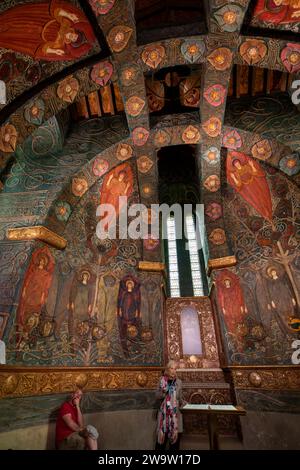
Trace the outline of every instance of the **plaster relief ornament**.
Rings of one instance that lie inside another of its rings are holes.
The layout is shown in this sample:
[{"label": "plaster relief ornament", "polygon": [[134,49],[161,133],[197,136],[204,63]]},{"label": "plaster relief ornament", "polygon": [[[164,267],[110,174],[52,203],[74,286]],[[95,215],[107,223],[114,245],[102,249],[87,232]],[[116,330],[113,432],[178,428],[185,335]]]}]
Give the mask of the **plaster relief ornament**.
[{"label": "plaster relief ornament", "polygon": [[213,221],[218,220],[222,215],[222,207],[219,203],[215,202],[210,202],[207,206],[205,210],[205,214]]},{"label": "plaster relief ornament", "polygon": [[223,229],[217,228],[218,229],[214,229],[209,236],[209,240],[210,240],[212,244],[217,245],[221,245],[225,243],[226,239],[225,233]]},{"label": "plaster relief ornament", "polygon": [[12,152],[16,149],[17,137],[18,134],[16,129],[13,125],[9,124],[6,124],[0,128],[0,150],[6,153],[8,153]]},{"label": "plaster relief ornament", "polygon": [[72,103],[77,95],[79,90],[79,84],[78,80],[71,75],[60,82],[57,89],[57,96],[64,101],[70,103]]},{"label": "plaster relief ornament", "polygon": [[101,86],[105,86],[107,84],[111,77],[113,72],[113,67],[111,63],[107,61],[99,63],[93,66],[91,73],[91,77],[93,81]]},{"label": "plaster relief ornament", "polygon": [[128,26],[124,25],[120,25],[113,27],[110,31],[107,37],[107,38],[109,45],[113,52],[121,52],[127,45],[129,41],[133,31],[133,29]]},{"label": "plaster relief ornament", "polygon": [[184,41],[181,46],[181,53],[186,60],[191,63],[193,63],[198,62],[201,57],[203,57],[203,55],[205,51],[205,45],[204,41],[200,40],[189,39],[189,40]]},{"label": "plaster relief ornament", "polygon": [[262,40],[253,39],[249,39],[242,43],[239,49],[240,54],[245,61],[250,65],[251,65],[255,64],[259,62],[266,56],[267,52],[267,47],[264,41]]},{"label": "plaster relief ornament", "polygon": [[288,72],[293,73],[297,73],[300,69],[300,44],[298,44],[288,43],[285,48],[281,51],[280,57],[284,65]]},{"label": "plaster relief ornament", "polygon": [[142,173],[145,174],[149,172],[153,165],[153,163],[151,159],[148,156],[144,155],[140,157],[139,157],[137,161],[138,170]]},{"label": "plaster relief ornament", "polygon": [[89,0],[89,2],[93,10],[96,15],[104,15],[108,13],[113,7],[115,3],[116,0]]},{"label": "plaster relief ornament", "polygon": [[133,151],[132,147],[129,145],[124,143],[120,143],[117,148],[116,155],[119,161],[124,161],[128,159],[132,157]]},{"label": "plaster relief ornament", "polygon": [[142,111],[145,105],[145,101],[138,96],[131,96],[126,102],[125,107],[128,114],[129,115],[135,117],[139,115]]},{"label": "plaster relief ornament", "polygon": [[147,251],[152,251],[156,249],[159,245],[160,242],[158,238],[153,237],[149,236],[148,238],[144,239],[143,238],[143,243],[144,249],[149,250]]},{"label": "plaster relief ornament", "polygon": [[231,66],[233,54],[232,53],[228,48],[221,47],[213,51],[207,58],[208,60],[214,68],[218,70],[223,71],[227,69]]},{"label": "plaster relief ornament", "polygon": [[183,132],[181,137],[182,137],[183,142],[187,143],[185,144],[189,144],[198,143],[200,140],[200,134],[199,130],[195,127],[191,125],[189,125]]},{"label": "plaster relief ornament", "polygon": [[144,184],[141,189],[142,195],[147,198],[150,198],[153,194],[154,190],[153,192],[153,186],[149,184]]},{"label": "plaster relief ornament", "polygon": [[235,150],[241,147],[242,145],[242,140],[240,134],[234,129],[227,132],[223,135],[223,146],[227,148]]},{"label": "plaster relief ornament", "polygon": [[282,158],[279,163],[279,166],[287,175],[292,176],[298,173],[300,169],[300,158],[298,153],[296,152],[295,152],[290,155]]},{"label": "plaster relief ornament", "polygon": [[171,137],[169,133],[164,130],[158,130],[155,135],[154,140],[155,147],[160,147],[167,146],[171,141]]},{"label": "plaster relief ornament", "polygon": [[135,84],[136,83],[136,79],[139,73],[139,69],[135,66],[131,65],[127,67],[122,69],[120,75],[122,84],[125,86],[130,86]]},{"label": "plaster relief ornament", "polygon": [[203,157],[208,164],[213,165],[214,165],[218,163],[220,159],[220,153],[217,147],[211,147],[204,153]]},{"label": "plaster relief ornament", "polygon": [[207,88],[204,92],[204,96],[207,102],[211,105],[215,107],[217,107],[224,103],[225,98],[226,94],[226,90],[224,86],[219,84],[215,84]]},{"label": "plaster relief ornament", "polygon": [[141,57],[143,61],[143,62],[151,68],[155,69],[163,60],[165,56],[165,48],[161,45],[148,45],[143,49]]},{"label": "plaster relief ornament", "polygon": [[212,117],[207,120],[207,121],[203,123],[202,127],[206,134],[210,136],[211,137],[217,137],[221,132],[221,125],[222,127],[221,121],[219,118],[215,117]]},{"label": "plaster relief ornament", "polygon": [[146,129],[142,127],[136,127],[132,132],[132,137],[134,144],[138,146],[142,146],[147,142],[149,135],[149,131]]},{"label": "plaster relief ornament", "polygon": [[256,143],[255,143],[251,149],[251,152],[253,157],[261,160],[265,160],[269,159],[272,155],[272,150],[269,141],[266,139],[264,139],[260,141]]},{"label": "plaster relief ornament", "polygon": [[81,197],[85,194],[88,189],[88,184],[85,178],[73,178],[72,181],[72,192],[75,196],[80,197]]},{"label": "plaster relief ornament", "polygon": [[242,10],[239,6],[235,5],[226,5],[214,13],[216,20],[220,27],[223,31],[232,32],[236,31],[239,29],[243,16]]},{"label": "plaster relief ornament", "polygon": [[220,186],[220,180],[218,176],[216,175],[210,175],[209,178],[208,176],[204,182],[204,186],[208,191],[212,192],[216,192],[219,190]]},{"label": "plaster relief ornament", "polygon": [[27,104],[24,108],[24,116],[27,122],[28,122],[32,124],[38,125],[42,124],[44,116],[45,110],[45,104],[43,100],[41,99],[34,99],[34,100]]},{"label": "plaster relief ornament", "polygon": [[96,157],[95,161],[94,159],[92,170],[94,175],[98,177],[100,177],[108,171],[109,165],[108,161],[101,158]]},{"label": "plaster relief ornament", "polygon": [[68,202],[63,201],[59,201],[56,203],[55,210],[55,214],[58,220],[63,222],[67,222],[71,214],[71,207]]}]

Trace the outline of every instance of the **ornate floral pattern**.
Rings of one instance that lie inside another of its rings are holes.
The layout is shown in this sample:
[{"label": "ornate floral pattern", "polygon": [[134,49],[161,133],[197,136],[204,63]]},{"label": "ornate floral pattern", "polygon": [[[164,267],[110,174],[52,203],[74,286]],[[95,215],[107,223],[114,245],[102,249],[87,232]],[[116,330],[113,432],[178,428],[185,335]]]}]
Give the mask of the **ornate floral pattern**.
[{"label": "ornate floral pattern", "polygon": [[162,62],[165,56],[165,48],[161,45],[149,45],[144,48],[141,56],[144,63],[150,67],[154,69]]},{"label": "ornate floral pattern", "polygon": [[129,65],[131,66],[126,66],[125,68],[121,69],[120,77],[121,81],[124,86],[129,86],[134,85],[137,77],[139,73],[139,68],[133,65]]},{"label": "ornate floral pattern", "polygon": [[132,135],[133,141],[135,145],[139,146],[143,146],[147,141],[149,136],[149,131],[146,129],[142,127],[137,127],[133,130]]},{"label": "ornate floral pattern", "polygon": [[95,65],[94,66],[91,72],[91,77],[94,82],[102,86],[104,86],[107,84],[111,77],[113,72],[113,67],[111,63],[107,61],[106,61]]},{"label": "ornate floral pattern", "polygon": [[222,47],[221,48],[215,49],[207,58],[208,60],[214,68],[218,70],[223,71],[229,68],[231,65],[233,55],[230,49]]},{"label": "ornate floral pattern", "polygon": [[76,196],[80,197],[83,196],[88,189],[88,184],[85,178],[73,178],[72,181],[72,193]]},{"label": "ornate floral pattern", "polygon": [[163,130],[158,130],[155,135],[154,138],[154,143],[156,147],[167,146],[171,141],[171,137],[169,133],[167,131]]},{"label": "ornate floral pattern", "polygon": [[131,96],[127,101],[125,105],[126,110],[129,115],[135,117],[139,115],[142,111],[145,105],[145,101],[138,96]]},{"label": "ornate floral pattern", "polygon": [[220,152],[218,148],[216,147],[211,147],[207,149],[208,150],[204,153],[203,157],[206,161],[208,163],[211,165],[214,165],[218,163],[220,159]]},{"label": "ornate floral pattern", "polygon": [[205,214],[213,221],[218,220],[222,215],[222,207],[219,203],[215,202],[210,202],[207,206],[205,210]]},{"label": "ornate floral pattern", "polygon": [[181,46],[181,52],[183,56],[188,62],[193,63],[198,62],[201,57],[203,57],[203,56],[205,49],[205,45],[204,41],[200,40],[195,40],[191,39],[183,42]]},{"label": "ornate floral pattern", "polygon": [[265,139],[264,139],[260,141],[256,143],[255,143],[251,149],[251,152],[253,157],[261,160],[265,160],[269,159],[272,155],[272,150],[269,141]]},{"label": "ornate floral pattern", "polygon": [[160,242],[159,239],[149,236],[149,237],[143,240],[143,245],[146,250],[151,251],[155,250],[159,245]]},{"label": "ornate floral pattern", "polygon": [[228,4],[230,5],[226,5],[215,12],[214,15],[220,27],[223,31],[232,32],[236,31],[239,29],[243,16],[242,11],[240,7],[236,5]]},{"label": "ornate floral pattern", "polygon": [[55,209],[55,213],[58,220],[64,222],[68,221],[69,218],[71,214],[71,207],[68,202],[62,201],[60,201],[56,203]]},{"label": "ornate floral pattern", "polygon": [[93,10],[96,15],[104,15],[108,13],[113,7],[115,3],[116,0],[89,0],[89,2]]},{"label": "ornate floral pattern", "polygon": [[212,117],[207,120],[207,121],[203,123],[202,127],[206,134],[210,136],[211,137],[217,137],[219,134],[220,136],[222,124],[220,119],[216,117]]},{"label": "ornate floral pattern", "polygon": [[200,140],[200,133],[198,129],[194,126],[190,125],[183,131],[182,135],[182,139],[186,144],[190,143],[191,144],[198,143]]},{"label": "ornate floral pattern", "polygon": [[12,152],[16,149],[17,137],[17,132],[16,128],[12,125],[10,124],[6,124],[0,128],[0,150],[6,153],[8,153]]},{"label": "ornate floral pattern", "polygon": [[288,43],[286,47],[281,51],[280,57],[286,69],[291,73],[295,73],[299,71],[300,69],[300,44],[290,43]]},{"label": "ornate floral pattern", "polygon": [[208,103],[215,107],[217,107],[224,103],[225,98],[226,94],[226,90],[224,86],[219,84],[217,84],[211,86],[204,91],[204,96]]},{"label": "ornate floral pattern", "polygon": [[204,186],[208,191],[212,192],[216,192],[219,190],[220,186],[220,180],[218,176],[216,175],[209,175],[204,182]]},{"label": "ornate floral pattern", "polygon": [[153,165],[153,162],[148,156],[144,155],[140,157],[139,157],[137,161],[138,170],[142,173],[144,174],[149,172]]},{"label": "ornate floral pattern", "polygon": [[132,157],[133,151],[132,147],[129,145],[124,143],[120,143],[117,148],[116,155],[119,161],[124,161],[128,159]]},{"label": "ornate floral pattern", "polygon": [[38,125],[42,124],[44,116],[45,110],[45,104],[43,100],[41,99],[36,99],[28,103],[24,108],[24,116],[27,121],[32,124]]},{"label": "ornate floral pattern", "polygon": [[78,80],[71,75],[60,82],[57,89],[57,94],[59,98],[66,102],[71,103],[73,102],[78,93],[79,89],[79,84]]},{"label": "ornate floral pattern", "polygon": [[220,245],[224,244],[226,240],[226,236],[224,230],[219,228],[216,228],[210,233],[209,238],[210,242],[215,245]]},{"label": "ornate floral pattern", "polygon": [[143,197],[150,198],[153,194],[154,190],[152,185],[148,183],[143,185],[142,184],[141,192],[143,196]]},{"label": "ornate floral pattern", "polygon": [[107,38],[109,45],[113,52],[121,52],[127,45],[134,30],[130,27],[125,25],[117,25],[112,28],[109,32]]},{"label": "ornate floral pattern", "polygon": [[92,170],[94,174],[94,175],[99,177],[106,173],[109,167],[109,165],[108,161],[98,157],[94,159]]},{"label": "ornate floral pattern", "polygon": [[263,40],[251,39],[247,39],[246,41],[242,43],[239,50],[242,57],[249,65],[253,65],[259,62],[266,56],[267,52],[267,46]]},{"label": "ornate floral pattern", "polygon": [[299,153],[295,152],[294,153],[288,156],[283,157],[279,162],[279,166],[282,170],[283,171],[290,176],[294,175],[298,173],[300,169],[300,160]]},{"label": "ornate floral pattern", "polygon": [[242,139],[240,135],[235,129],[232,130],[224,134],[223,139],[223,146],[229,149],[233,149],[235,150],[241,147],[242,145]]}]

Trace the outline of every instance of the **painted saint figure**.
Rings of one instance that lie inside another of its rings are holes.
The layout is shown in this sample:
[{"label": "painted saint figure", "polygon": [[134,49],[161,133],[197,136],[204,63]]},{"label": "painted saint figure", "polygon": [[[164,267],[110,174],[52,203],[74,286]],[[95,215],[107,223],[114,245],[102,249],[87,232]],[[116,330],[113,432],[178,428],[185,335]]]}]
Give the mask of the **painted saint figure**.
[{"label": "painted saint figure", "polygon": [[90,272],[87,268],[82,268],[74,277],[70,292],[69,303],[68,307],[69,309],[69,334],[72,339],[74,332],[74,321],[76,320],[77,325],[84,321],[88,320],[91,314],[92,310],[94,291],[93,280]]},{"label": "painted saint figure", "polygon": [[[131,168],[129,164],[125,163],[117,167],[113,170],[108,173],[105,178],[101,189],[100,204],[108,204],[112,205],[115,211],[116,216],[118,216],[119,212],[122,208],[121,200],[118,199],[123,196],[128,197],[132,194],[133,188],[133,176]],[[107,224],[103,227],[106,231],[112,221],[113,217],[110,213],[106,218]]]},{"label": "painted saint figure", "polygon": [[257,286],[257,297],[259,300],[261,311],[262,322],[268,334],[270,334],[272,320],[277,323],[283,335],[290,334],[290,329],[288,323],[290,317],[294,317],[297,313],[297,305],[293,290],[288,277],[283,269],[273,264],[265,270],[263,279]]},{"label": "painted saint figure", "polygon": [[37,60],[58,61],[72,60],[86,55],[91,49],[96,38],[89,23],[81,10],[70,3],[62,0],[52,0],[49,2],[27,3],[13,7],[5,11],[0,14],[0,47],[8,49],[28,55]]},{"label": "painted saint figure", "polygon": [[259,164],[243,153],[232,151],[228,153],[226,164],[227,172],[227,181],[259,214],[270,221],[272,220],[272,203],[270,191],[266,178],[266,174]]},{"label": "painted saint figure", "polygon": [[264,22],[276,25],[283,24],[297,23],[300,22],[300,0],[258,0],[254,12],[254,16],[255,18]]},{"label": "painted saint figure", "polygon": [[117,311],[118,323],[121,344],[125,357],[129,358],[128,339],[135,340],[139,338],[141,326],[141,318],[140,309],[141,305],[140,282],[130,275],[126,275],[120,282],[118,297]]},{"label": "painted saint figure", "polygon": [[116,320],[115,309],[118,297],[119,285],[118,279],[114,275],[113,273],[109,273],[100,278],[99,283],[97,306],[97,318],[99,323],[105,334],[104,336],[97,341],[98,357],[97,362],[104,362],[109,357],[110,339],[111,332],[115,328]]},{"label": "painted saint figure", "polygon": [[[19,332],[26,333],[28,329],[30,329],[34,319],[38,323],[43,306],[46,304],[50,287],[52,282],[54,267],[54,260],[47,246],[36,250],[32,255],[31,261],[26,273],[24,281],[20,300],[17,312],[17,328]],[[21,339],[19,335],[18,343]]]},{"label": "painted saint figure", "polygon": [[231,333],[237,338],[237,348],[241,351],[243,343],[243,330],[245,314],[247,313],[247,309],[244,298],[243,292],[240,285],[239,277],[235,274],[226,269],[225,269],[218,273],[216,279],[217,297],[219,306],[223,314],[226,327],[229,333]]}]

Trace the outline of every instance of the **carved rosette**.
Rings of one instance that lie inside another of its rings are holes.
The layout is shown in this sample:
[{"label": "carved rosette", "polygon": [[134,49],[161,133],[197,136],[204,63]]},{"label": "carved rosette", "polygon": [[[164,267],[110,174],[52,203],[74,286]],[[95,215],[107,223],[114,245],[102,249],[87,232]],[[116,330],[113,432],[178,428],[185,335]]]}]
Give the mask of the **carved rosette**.
[{"label": "carved rosette", "polygon": [[161,367],[153,368],[135,368],[119,369],[115,368],[107,369],[97,368],[93,369],[77,368],[75,370],[64,368],[40,368],[36,369],[30,368],[17,368],[9,366],[1,368],[0,376],[0,398],[18,396],[40,395],[54,393],[63,393],[71,391],[77,386],[82,387],[85,391],[92,390],[106,390],[125,389],[129,390],[150,389],[155,389],[157,385],[161,371]]}]

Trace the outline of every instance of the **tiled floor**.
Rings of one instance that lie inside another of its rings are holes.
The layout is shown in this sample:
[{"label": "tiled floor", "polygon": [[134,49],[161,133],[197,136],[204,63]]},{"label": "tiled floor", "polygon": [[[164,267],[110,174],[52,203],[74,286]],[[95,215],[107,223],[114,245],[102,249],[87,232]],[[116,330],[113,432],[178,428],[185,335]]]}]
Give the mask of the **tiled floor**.
[{"label": "tiled floor", "polygon": [[[183,435],[181,439],[180,450],[209,450],[209,443],[208,436],[198,435]],[[223,436],[219,436],[220,450],[243,450],[243,444],[238,438],[234,437]]]}]

